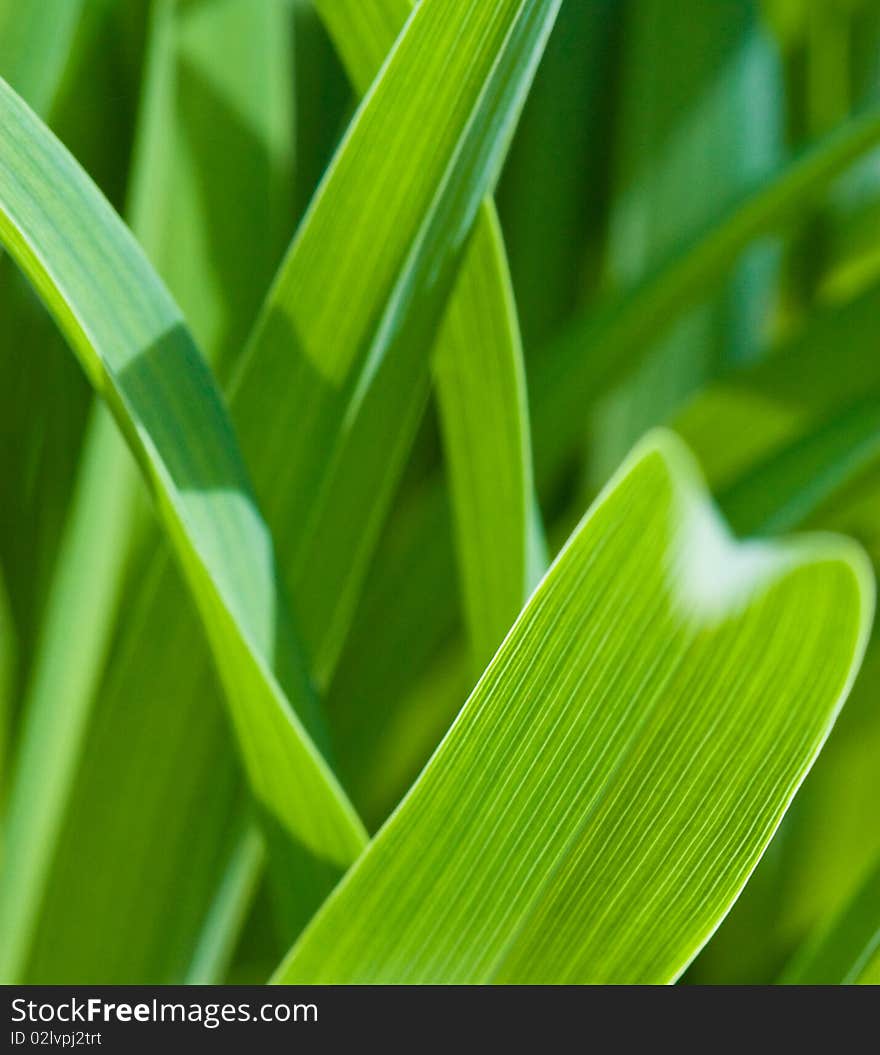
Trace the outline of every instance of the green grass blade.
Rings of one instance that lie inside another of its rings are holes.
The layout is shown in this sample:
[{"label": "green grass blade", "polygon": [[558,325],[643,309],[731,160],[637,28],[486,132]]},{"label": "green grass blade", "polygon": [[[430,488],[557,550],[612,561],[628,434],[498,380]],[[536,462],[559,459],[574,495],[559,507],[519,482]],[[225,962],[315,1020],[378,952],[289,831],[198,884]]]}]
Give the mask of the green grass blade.
[{"label": "green grass blade", "polygon": [[485,207],[473,237],[435,351],[435,374],[451,498],[466,624],[474,676],[483,670],[524,604],[531,585],[529,551],[532,515],[540,517],[534,497],[524,370],[517,318],[500,229],[494,209]]},{"label": "green grass blade", "polygon": [[523,612],[443,743],[406,799],[327,902],[275,976],[281,982],[667,982],[676,978],[719,924],[755,866],[833,724],[862,658],[873,613],[873,579],[863,553],[852,543],[826,536],[779,544],[735,544],[715,516],[693,462],[680,443],[664,433],[644,441],[593,508]]},{"label": "green grass blade", "polygon": [[[314,703],[281,602],[270,535],[258,511],[221,398],[172,301],[123,225],[75,162],[5,84],[0,89],[0,236],[60,325],[94,387],[108,403],[139,462],[200,609],[227,692],[255,795],[289,835],[309,853],[344,866],[361,845],[362,832],[354,814],[301,722],[314,723]],[[305,719],[298,718],[285,697],[282,685],[293,695]]]},{"label": "green grass blade", "polygon": [[[518,114],[558,7],[558,0],[497,0],[476,6],[464,0],[427,0],[418,6],[353,123],[291,249],[267,303],[234,397],[233,408],[261,497],[274,487],[284,500],[264,501],[270,523],[290,548],[289,583],[319,685],[325,684],[338,656],[360,581],[428,391],[428,353],[484,196],[492,189]],[[309,407],[308,420],[286,433],[284,445],[268,451],[263,429],[265,394],[282,368],[292,373],[297,405]],[[307,519],[297,513],[307,504],[313,510]],[[247,436],[259,437],[251,454]]]},{"label": "green grass blade", "polygon": [[[504,244],[494,205],[487,199],[482,208],[434,349],[434,372],[452,496],[465,609],[475,672],[482,671],[521,607],[528,593],[527,558],[529,508],[532,503],[531,455],[522,350]],[[316,4],[357,91],[365,95],[413,7],[409,0],[372,0],[359,4],[326,2]]]},{"label": "green grass blade", "polygon": [[880,142],[880,114],[873,110],[851,120],[744,198],[705,230],[701,238],[674,254],[635,289],[595,313],[578,318],[540,361],[531,386],[539,482],[552,472],[582,430],[586,409],[624,377],[660,330],[717,281],[751,242],[769,233],[814,202],[840,173]]},{"label": "green grass blade", "polygon": [[785,972],[780,980],[783,984],[822,985],[880,984],[880,866],[872,870],[855,895],[827,930],[805,949]]},{"label": "green grass blade", "polygon": [[[848,303],[816,314],[805,328],[774,351],[768,360],[733,371],[701,392],[673,421],[674,427],[697,454],[715,499],[738,533],[774,533],[806,525],[856,536],[872,552],[880,552],[874,494],[880,492],[876,479],[877,447],[876,409],[880,382],[880,360],[870,354],[878,339],[879,286]],[[349,758],[361,736],[372,745],[362,760],[353,757],[352,791],[360,797],[367,787],[382,785],[382,769],[374,763],[379,747],[395,729],[404,694],[438,647],[455,633],[454,613],[443,591],[443,573],[432,568],[448,568],[449,528],[438,504],[414,526],[408,552],[414,555],[431,551],[431,564],[380,550],[361,609],[328,700],[340,738],[337,749]],[[417,622],[419,641],[415,641],[413,612],[426,594],[435,601]],[[368,700],[379,698],[384,678],[390,688],[368,722]],[[400,741],[397,750],[419,758],[416,741]],[[448,716],[451,721],[458,704],[450,698]],[[386,580],[394,584],[386,595],[381,586]],[[405,665],[396,662],[401,653],[407,657]]]},{"label": "green grass blade", "polygon": [[[263,457],[266,452],[266,445],[265,440],[272,421],[280,422],[286,420],[283,404],[274,408],[275,416],[268,421],[261,401],[261,413],[259,418],[249,420],[245,417],[243,425],[243,435],[260,450],[260,456],[256,459],[257,464],[264,465]],[[81,801],[90,804],[92,810],[95,805],[94,798],[87,786],[77,790],[77,802]],[[291,396],[299,401],[302,395],[300,391],[296,391],[289,379],[285,378],[284,390],[290,392]],[[283,485],[283,476],[276,474],[270,482],[274,493],[278,493],[279,488]],[[242,423],[242,401],[240,397],[233,402],[233,410],[237,411],[238,422]],[[163,602],[161,608],[168,613],[173,612],[173,606],[169,603]],[[155,678],[151,673],[147,680],[147,684],[155,683]],[[155,817],[159,816],[158,811],[151,808],[147,811]],[[286,453],[283,448],[279,453],[279,458],[285,460]],[[162,597],[166,597],[166,592],[163,588],[156,592]],[[289,352],[289,348],[281,348],[281,353],[285,356]],[[153,664],[152,670],[162,670],[162,666]],[[46,918],[54,918],[53,912],[46,912]],[[109,693],[109,698],[113,698],[118,694],[114,691]],[[120,693],[118,698],[125,698],[125,694]],[[112,684],[116,684],[116,674]],[[80,801],[79,794],[84,796]],[[161,693],[156,697],[161,699]],[[478,94],[475,87],[474,94]],[[183,724],[186,729],[186,723]]]}]

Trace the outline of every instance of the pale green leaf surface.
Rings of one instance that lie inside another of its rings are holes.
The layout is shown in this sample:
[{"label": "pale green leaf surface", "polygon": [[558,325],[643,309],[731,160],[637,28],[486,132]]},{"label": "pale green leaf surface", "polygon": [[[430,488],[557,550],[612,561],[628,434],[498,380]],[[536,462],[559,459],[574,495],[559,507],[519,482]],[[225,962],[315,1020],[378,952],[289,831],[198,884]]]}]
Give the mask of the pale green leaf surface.
[{"label": "pale green leaf surface", "polygon": [[283,683],[294,696],[307,721],[314,722],[313,700],[280,599],[271,538],[256,506],[220,396],[172,301],[123,225],[74,161],[5,84],[0,89],[0,232],[7,248],[32,281],[72,345],[93,385],[105,397],[140,464],[204,619],[232,707],[233,717],[256,795],[285,831],[309,852],[329,861],[348,862],[363,837],[354,813],[284,695]]},{"label": "pale green leaf surface", "polygon": [[275,977],[280,982],[668,982],[676,978],[719,924],[749,876],[826,737],[858,668],[873,616],[873,580],[863,553],[848,541],[824,535],[781,544],[736,544],[716,518],[690,455],[675,438],[662,433],[643,441],[587,516],[526,608],[418,782],[316,917]]},{"label": "pale green leaf surface", "polygon": [[772,232],[818,198],[833,180],[853,162],[880,143],[880,114],[870,111],[847,122],[798,159],[786,165],[711,224],[693,243],[675,251],[636,287],[595,312],[581,315],[540,359],[532,383],[535,440],[539,483],[555,470],[570,445],[581,433],[588,409],[626,375],[659,331],[719,280],[749,243]]},{"label": "pale green leaf surface", "polygon": [[[476,6],[461,0],[425,0],[416,10],[355,119],[289,253],[268,301],[234,393],[233,410],[260,495],[272,488],[277,500],[264,499],[270,522],[290,554],[288,579],[319,686],[325,684],[337,659],[365,567],[428,392],[429,350],[484,196],[492,189],[518,114],[558,6],[558,0],[527,3],[502,0]],[[264,430],[266,392],[275,390],[282,368],[296,397],[298,424],[273,451]],[[345,253],[334,251],[339,237],[345,237]]]}]

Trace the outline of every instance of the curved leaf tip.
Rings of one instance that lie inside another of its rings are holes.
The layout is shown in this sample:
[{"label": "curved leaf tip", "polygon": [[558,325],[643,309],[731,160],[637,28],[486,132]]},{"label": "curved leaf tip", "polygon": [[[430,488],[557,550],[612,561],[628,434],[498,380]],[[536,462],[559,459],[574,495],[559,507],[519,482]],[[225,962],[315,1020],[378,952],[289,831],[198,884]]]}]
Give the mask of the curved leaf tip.
[{"label": "curved leaf tip", "polygon": [[782,543],[734,541],[715,512],[695,460],[672,433],[654,432],[641,441],[586,516],[523,611],[419,780],[307,929],[275,980],[302,983],[658,983],[677,979],[736,901],[833,726],[862,658],[873,610],[874,587],[867,561],[857,544],[822,534]]},{"label": "curved leaf tip", "polygon": [[697,459],[685,442],[671,429],[655,428],[642,438],[606,489],[610,490],[639,463],[654,456],[662,465],[675,506],[675,523],[670,538],[669,588],[676,602],[699,619],[713,622],[739,610],[758,594],[804,566],[827,566],[828,574],[840,578],[842,589],[854,592],[853,610],[859,612],[853,655],[854,667],[857,671],[870,637],[876,604],[876,581],[872,563],[863,547],[852,538],[828,532],[814,532],[780,538],[736,539],[714,503]]}]

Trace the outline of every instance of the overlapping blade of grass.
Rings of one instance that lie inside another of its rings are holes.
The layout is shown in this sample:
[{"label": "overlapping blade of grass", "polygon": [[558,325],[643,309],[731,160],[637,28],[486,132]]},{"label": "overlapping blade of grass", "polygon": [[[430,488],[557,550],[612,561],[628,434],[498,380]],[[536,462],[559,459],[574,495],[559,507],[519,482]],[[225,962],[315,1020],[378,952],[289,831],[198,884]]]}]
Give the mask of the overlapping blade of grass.
[{"label": "overlapping blade of grass", "polygon": [[796,958],[780,979],[783,984],[812,985],[825,985],[880,984],[880,866],[873,868],[858,891],[830,926]]},{"label": "overlapping blade of grass", "polygon": [[[197,690],[181,679],[179,664],[204,653],[200,631],[171,570],[162,627],[177,627],[177,635],[158,635],[158,647],[120,647],[108,678],[99,682],[130,552],[139,486],[136,469],[107,409],[96,407],[81,458],[78,487],[68,520],[27,703],[28,718],[17,767],[8,846],[16,857],[22,890],[15,891],[15,934],[24,936],[41,912],[28,969],[36,977],[73,978],[169,980],[165,964],[181,962],[179,948],[198,923],[177,909],[182,902],[197,920],[204,898],[183,895],[174,865],[175,850],[190,889],[203,878],[208,898],[214,875],[200,876],[194,860],[206,859],[216,873],[211,843],[225,840],[224,795],[216,796],[217,823],[210,823],[197,789],[236,771],[211,680]],[[154,9],[129,215],[133,230],[176,296],[193,308],[208,356],[216,363],[248,328],[282,249],[287,225],[278,222],[290,177],[291,145],[283,136],[290,89],[288,14],[283,4],[232,0],[195,10],[163,0]],[[174,730],[188,743],[197,725],[208,751],[191,754],[189,766],[174,778],[179,807],[171,812],[165,798],[170,775],[155,765],[156,776],[146,781],[136,756],[171,757]],[[119,856],[99,819],[114,823],[101,807],[108,786],[135,842],[155,848],[148,861]],[[126,743],[124,757],[111,748],[82,762],[82,742],[90,726],[106,744]],[[132,727],[135,700],[164,732],[160,745]],[[208,106],[197,135],[192,108],[219,82],[228,104]],[[241,241],[254,247],[226,263],[209,248]],[[216,154],[223,150],[248,159],[217,174]],[[102,881],[77,882],[90,839],[89,867]],[[250,198],[257,203],[245,219],[230,204]],[[159,926],[166,938],[158,948],[150,932]],[[145,912],[143,886],[149,890],[150,912]],[[198,822],[183,806],[189,802],[198,811]],[[199,834],[178,840],[177,829]],[[144,625],[134,619],[135,634],[144,635]],[[96,695],[100,714],[91,716]]]},{"label": "overlapping blade of grass", "polygon": [[[259,512],[221,398],[172,301],[126,229],[76,163],[5,83],[0,89],[0,134],[3,146],[0,170],[0,235],[59,323],[94,387],[108,403],[139,462],[203,618],[226,689],[254,792],[262,805],[303,852],[344,866],[361,845],[362,831],[354,813],[302,723],[320,732],[313,698],[282,599],[269,532]],[[291,695],[301,713],[294,712],[284,693]]]},{"label": "overlapping blade of grass", "polygon": [[[369,826],[381,822],[418,773],[474,683],[458,634],[453,529],[446,504],[442,500],[442,479],[439,474],[412,495],[401,495],[388,541],[380,543],[326,699],[338,759],[348,788]],[[615,103],[608,87],[614,65],[613,43],[621,17],[619,4],[563,5],[528,101],[499,189],[506,212],[504,231],[509,246],[513,245],[517,311],[535,338],[572,305],[584,280],[580,267],[587,220],[601,224],[607,148],[606,120]],[[358,32],[345,32],[354,20],[368,19],[387,4],[348,5],[327,3],[323,15],[351,69],[379,53],[376,31],[358,20]],[[415,688],[429,666],[442,672],[431,681],[437,691]],[[458,677],[448,674],[451,664],[458,665]],[[422,603],[424,595],[433,598],[429,610]]]},{"label": "overlapping blade of grass", "polygon": [[[493,204],[488,199],[483,205],[434,349],[435,378],[452,495],[465,610],[475,672],[481,672],[522,606],[529,587],[528,560],[529,519],[533,496],[530,440],[521,345],[503,240]],[[409,0],[370,0],[358,5],[319,1],[317,5],[358,93],[365,94],[374,78],[413,6]]]},{"label": "overlapping blade of grass", "polygon": [[[498,137],[491,140],[494,145],[487,158],[479,158],[488,166],[484,171],[485,178],[490,179],[493,164],[497,166],[499,154],[509,130],[510,119],[515,114],[528,81],[534,61],[534,54],[527,49],[529,40],[533,49],[538,48],[545,30],[546,11],[540,19],[532,20],[530,11],[529,16],[517,22],[517,27],[526,29],[525,41],[515,33],[510,36],[502,36],[494,42],[510,48],[507,58],[515,65],[516,45],[523,45],[531,56],[519,70],[513,84],[501,77],[491,85],[493,91],[482,92],[480,80],[476,79],[469,84],[470,98],[482,107],[480,111],[482,118]],[[294,388],[292,394],[289,386],[296,380],[296,371],[291,371],[292,377],[286,376],[286,362],[278,361],[293,352],[285,342],[273,349],[277,357],[271,364],[282,371],[282,378],[265,376],[259,373],[259,366],[264,365],[259,354],[252,355],[249,368],[244,371],[244,380],[256,371],[261,379],[258,384],[261,401],[259,415],[241,421],[241,399],[236,399],[233,404],[234,411],[239,411],[239,420],[247,443],[247,439],[265,455],[266,447],[265,440],[273,421],[280,427],[287,424],[292,404],[302,395]],[[316,246],[314,240],[304,239],[307,246],[320,249],[325,269],[330,268],[339,256],[336,250],[338,243],[320,239]],[[333,195],[337,193],[344,199],[350,194],[352,183],[357,179],[349,174],[335,193],[325,189],[324,217],[335,214]],[[446,172],[440,171],[433,174],[450,194],[456,189],[461,190],[467,183],[467,172],[459,179],[445,180]],[[286,436],[283,430],[274,434],[273,456],[282,463],[285,459],[287,452]],[[272,414],[267,414],[262,402],[266,392],[270,392],[279,397],[271,408]],[[323,334],[329,349],[336,352],[336,333],[329,331]],[[315,903],[313,899],[320,896],[320,891],[312,888],[303,892],[303,899],[311,904]],[[273,490],[283,485],[284,477],[282,472],[266,483]],[[468,111],[463,111],[460,116],[468,130],[479,141],[479,131],[467,125]],[[372,203],[372,211],[379,212],[387,208],[387,203],[379,199]],[[173,609],[158,603],[154,608],[154,612],[169,614]],[[339,238],[347,242],[348,230],[344,226],[337,231]],[[450,155],[455,157],[458,141],[449,143]],[[407,263],[407,253],[401,252],[399,261],[400,267]],[[513,14],[519,15],[523,13],[505,9],[505,17],[512,19]],[[410,105],[406,97],[397,102],[405,110]],[[500,109],[505,117],[496,125],[494,120]],[[156,591],[159,597],[167,599],[167,591],[161,588]],[[259,460],[262,469],[266,460],[272,465],[272,458]],[[444,7],[438,6],[438,14],[448,14]],[[397,120],[389,120],[388,127],[393,130]],[[287,392],[288,402],[280,398],[282,392]],[[368,124],[375,126],[375,117],[369,117]],[[416,72],[410,69],[410,76],[417,76],[418,68],[416,63]],[[332,882],[332,874],[328,874],[325,882]],[[493,65],[483,54],[483,59],[494,69]],[[377,408],[382,406],[381,398],[376,401]],[[332,176],[328,182],[332,186],[334,181]],[[432,26],[428,23],[428,36]],[[303,879],[302,886],[309,887]],[[292,258],[297,259],[295,249]],[[438,221],[439,227],[443,226],[442,221]],[[467,140],[474,147],[474,142]],[[505,67],[501,64],[502,73]],[[371,113],[369,108],[364,112]]]},{"label": "overlapping blade of grass", "polygon": [[8,757],[11,728],[12,702],[15,668],[17,660],[17,649],[16,632],[2,568],[0,566],[0,807],[5,807],[9,772]]},{"label": "overlapping blade of grass", "polygon": [[713,286],[750,242],[771,232],[816,200],[840,172],[880,143],[880,115],[874,109],[850,120],[798,159],[785,166],[704,229],[702,236],[673,254],[634,289],[598,310],[581,315],[538,361],[532,384],[535,442],[539,484],[552,474],[580,433],[588,408],[627,374],[661,328]]},{"label": "overlapping blade of grass", "polygon": [[527,606],[424,773],[368,850],[331,896],[275,976],[282,982],[669,982],[677,977],[720,922],[750,874],[826,737],[861,661],[873,614],[873,579],[862,551],[845,540],[824,536],[780,544],[736,545],[716,518],[689,453],[670,435],[645,439],[591,511]]},{"label": "overlapping blade of grass", "polygon": [[434,366],[460,571],[462,598],[474,676],[483,670],[524,604],[529,591],[545,571],[540,555],[531,563],[530,532],[543,530],[533,518],[540,517],[534,497],[531,451],[522,349],[501,233],[494,210],[485,205],[474,233],[435,352]]},{"label": "overlapping blade of grass", "polygon": [[[277,500],[265,500],[271,525],[290,548],[289,580],[318,684],[325,685],[338,656],[361,579],[427,394],[429,351],[483,197],[494,185],[513,127],[559,5],[558,0],[528,3],[500,0],[476,6],[459,0],[429,0],[417,6],[382,73],[367,96],[310,210],[268,300],[234,396],[234,409],[261,496],[272,490]],[[265,417],[265,394],[282,368],[292,372],[291,390],[308,414],[275,451],[255,425]],[[345,252],[328,252],[338,241],[344,232]],[[520,432],[509,407],[504,420]],[[247,436],[260,437],[251,449]]]}]

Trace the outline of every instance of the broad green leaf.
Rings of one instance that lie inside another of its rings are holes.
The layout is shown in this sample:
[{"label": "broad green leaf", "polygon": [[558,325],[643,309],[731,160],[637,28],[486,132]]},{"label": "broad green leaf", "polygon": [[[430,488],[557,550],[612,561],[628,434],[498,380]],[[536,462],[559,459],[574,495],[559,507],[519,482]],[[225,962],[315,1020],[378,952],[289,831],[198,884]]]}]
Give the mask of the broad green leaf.
[{"label": "broad green leaf", "polygon": [[[475,671],[482,670],[522,606],[528,591],[528,561],[529,515],[532,502],[531,456],[521,343],[503,241],[494,208],[489,200],[482,206],[434,351],[435,377],[451,487],[465,608]],[[412,8],[410,0],[370,0],[359,4],[319,1],[317,7],[331,33],[356,90],[365,94]]]},{"label": "broad green leaf", "polygon": [[[517,468],[525,429],[507,429],[508,443],[500,443],[458,396],[457,376],[473,377],[480,387],[471,389],[483,410],[509,420],[509,410],[497,397],[517,388],[518,350],[507,307],[507,280],[501,243],[494,234],[494,209],[485,203],[435,350],[434,361],[442,419],[460,432],[462,442],[449,445],[453,486],[458,488],[460,554],[471,565],[462,578],[470,597],[468,611],[477,653],[489,653],[518,610],[522,599],[517,588],[523,577],[521,506],[527,470]],[[337,757],[347,785],[370,819],[377,819],[376,806],[396,783],[379,780],[388,775],[389,732],[402,713],[409,681],[452,631],[455,623],[451,537],[448,514],[437,483],[405,509],[388,545],[382,543],[365,586],[364,597],[327,697]],[[365,91],[411,8],[410,0],[373,0],[367,3],[324,2],[316,4],[358,90]],[[507,502],[496,508],[497,488],[470,488],[469,459],[481,454],[488,472],[497,464],[501,481],[515,473]],[[420,758],[422,739],[410,736],[400,744],[405,772]],[[469,512],[482,530],[469,532],[461,521]],[[495,343],[484,339],[487,331],[501,336],[499,362]],[[475,438],[469,445],[461,424],[469,426]],[[480,610],[488,603],[495,611],[484,618]],[[433,599],[428,611],[422,602],[426,591]],[[500,578],[507,579],[499,593],[492,588]],[[490,525],[498,532],[493,546]]]},{"label": "broad green leaf", "polygon": [[[318,684],[325,685],[338,656],[366,564],[427,395],[430,348],[483,197],[494,185],[512,130],[558,7],[558,0],[529,3],[500,0],[475,6],[462,0],[426,0],[417,7],[347,135],[275,282],[234,394],[234,411],[260,495],[273,488],[279,499],[264,503],[276,534],[289,548],[289,583]],[[255,426],[265,418],[265,395],[284,365],[298,407],[308,407],[308,416],[275,450]],[[262,437],[251,449],[247,436]],[[346,251],[334,251],[342,237]]]},{"label": "broad green leaf", "polygon": [[[271,538],[258,510],[220,396],[174,304],[130,235],[73,159],[4,83],[0,88],[0,237],[56,318],[94,387],[106,400],[138,461],[202,615],[226,690],[254,792],[263,806],[304,852],[344,867],[357,851],[363,837],[359,823],[302,722],[317,728],[314,702],[281,597]],[[284,693],[291,693],[303,716],[296,715]],[[14,963],[19,950],[7,947],[6,953]]]},{"label": "broad green leaf", "polygon": [[786,165],[706,227],[704,233],[692,243],[676,251],[634,289],[621,295],[595,312],[581,315],[540,359],[531,386],[539,483],[551,475],[582,428],[588,408],[624,377],[661,328],[713,286],[751,242],[770,233],[815,201],[841,172],[880,143],[880,113],[870,111],[847,122],[798,159]]},{"label": "broad green leaf", "polygon": [[877,706],[880,677],[880,643],[875,631],[853,691],[841,718],[800,795],[779,839],[778,862],[773,870],[778,884],[778,900],[771,920],[765,923],[763,941],[777,953],[777,972],[794,951],[826,928],[827,924],[840,913],[865,874],[880,855],[880,835],[876,823],[876,808],[880,787],[877,759],[880,755],[880,717]]},{"label": "broad green leaf", "polygon": [[[875,286],[853,301],[815,314],[803,329],[774,350],[768,360],[735,370],[703,391],[673,419],[675,428],[698,456],[715,499],[738,533],[774,533],[807,525],[858,537],[880,567],[877,465],[880,461],[876,407],[880,404],[880,360],[871,354],[878,338],[880,286]],[[328,700],[344,714],[357,714],[364,700],[375,697],[392,657],[402,652],[401,639],[407,641],[406,654],[415,664],[428,662],[412,645],[412,623],[406,598],[415,606],[426,591],[435,600],[417,624],[426,642],[446,640],[453,632],[452,617],[440,602],[440,585],[408,563],[393,590],[400,603],[400,624],[395,610],[388,615],[380,635],[375,610],[354,625],[352,647],[359,650],[343,662],[339,688],[335,686]],[[850,793],[846,815],[853,819],[872,793],[873,738],[857,731],[840,746],[847,761],[840,773]],[[407,706],[395,686],[385,697],[368,734],[379,744],[390,734],[381,717]],[[420,553],[447,531],[438,511],[410,542],[412,553]],[[381,771],[367,761],[361,784],[382,783]],[[376,578],[393,580],[394,570],[383,558],[376,566]],[[861,851],[870,850],[871,841],[851,833]],[[402,671],[409,689],[417,676],[406,665]],[[834,830],[843,839],[846,826],[838,821]],[[416,745],[401,743],[397,749],[404,754]],[[386,653],[379,644],[390,627]],[[434,542],[431,555],[436,562],[439,543]],[[450,699],[449,720],[457,704]],[[824,772],[826,750],[819,768]],[[842,729],[830,747],[843,737]]]},{"label": "broad green leaf", "polygon": [[875,867],[850,901],[828,929],[804,950],[784,973],[781,980],[783,984],[822,985],[880,984],[880,867]]},{"label": "broad green leaf", "polygon": [[585,519],[524,611],[418,782],[294,947],[274,980],[293,983],[344,982],[670,982],[678,976],[715,929],[741,890],[827,736],[859,665],[873,617],[873,579],[863,553],[850,542],[825,535],[784,543],[735,544],[716,518],[689,452],[667,433],[643,441]]},{"label": "broad green leaf", "polygon": [[[794,942],[802,941],[841,909],[865,871],[880,854],[880,832],[876,823],[876,806],[880,792],[880,715],[877,705],[880,682],[880,638],[875,634],[841,723],[827,745],[784,834],[782,871],[783,897],[777,926],[790,951]],[[845,487],[839,489],[811,514],[808,523],[832,530],[843,530],[860,541],[872,558],[876,574],[880,564],[880,460],[875,458],[873,464]]]},{"label": "broad green leaf", "polygon": [[[857,522],[831,520],[822,508],[845,502],[845,487],[859,468],[871,464],[876,448],[876,429],[872,434],[870,408],[877,403],[880,361],[869,353],[878,339],[879,286],[851,302],[817,314],[804,329],[775,350],[767,361],[734,370],[704,390],[674,418],[674,426],[698,455],[713,494],[738,531],[771,531],[800,526],[806,518],[869,542],[866,532],[873,512],[869,507]],[[347,778],[360,807],[374,820],[377,808],[366,800],[370,788],[382,785],[389,768],[378,763],[381,745],[388,745],[412,696],[413,683],[455,632],[453,601],[443,592],[443,574],[449,575],[449,529],[441,503],[410,517],[407,550],[380,549],[339,670],[327,697],[340,755],[353,760]],[[397,741],[398,758],[409,755],[410,766],[425,759],[421,739]],[[453,696],[446,706],[450,722],[459,704]],[[358,757],[358,743],[372,745]],[[862,429],[846,428],[847,423],[864,423]],[[420,601],[426,595],[433,601],[426,609]],[[813,454],[801,462],[801,449]]]}]

